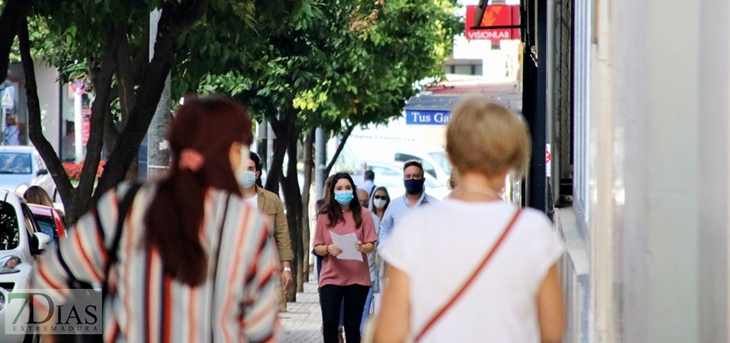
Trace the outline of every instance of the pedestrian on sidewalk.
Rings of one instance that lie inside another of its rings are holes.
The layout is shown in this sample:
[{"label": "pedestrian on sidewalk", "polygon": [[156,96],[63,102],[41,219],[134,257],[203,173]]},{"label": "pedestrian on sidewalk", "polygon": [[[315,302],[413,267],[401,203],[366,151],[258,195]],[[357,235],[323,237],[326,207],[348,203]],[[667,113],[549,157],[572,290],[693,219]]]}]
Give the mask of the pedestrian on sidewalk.
[{"label": "pedestrian on sidewalk", "polygon": [[286,288],[293,279],[291,265],[294,255],[291,246],[291,242],[287,219],[284,211],[284,207],[278,195],[259,186],[261,173],[261,164],[260,157],[254,152],[249,152],[249,159],[245,160],[246,169],[242,169],[243,173],[237,176],[240,185],[243,198],[245,203],[269,216],[273,222],[273,230],[272,235],[276,245],[280,262],[282,267],[281,274],[282,289],[280,293],[279,306],[280,311],[285,312],[287,303],[286,294]]},{"label": "pedestrian on sidewalk", "polygon": [[[350,176],[345,173],[338,173],[333,176],[329,186],[325,191],[325,199],[323,207],[318,215],[314,243],[314,249],[317,255],[324,256],[319,282],[320,302],[322,313],[324,343],[338,343],[337,332],[341,306],[344,299],[344,322],[346,342],[360,342],[361,335],[360,328],[363,310],[371,284],[366,254],[374,251],[374,245],[377,239],[373,221],[369,211],[361,206],[356,195],[356,188]],[[334,244],[334,236],[350,236],[355,235],[355,246],[338,246]],[[356,250],[355,254],[359,256],[359,260],[354,257],[342,258],[338,257],[344,250],[351,251]]]},{"label": "pedestrian on sidewalk", "polygon": [[407,193],[395,199],[391,202],[382,219],[378,238],[379,240],[379,245],[385,244],[398,221],[407,214],[416,209],[423,206],[427,206],[438,203],[440,201],[427,193],[424,186],[425,182],[425,173],[421,162],[416,160],[409,160],[404,163],[403,172],[404,185]]},{"label": "pedestrian on sidewalk", "polygon": [[19,138],[20,134],[20,130],[17,121],[17,117],[13,115],[6,117],[6,126],[4,129],[4,145],[9,146],[16,146],[20,145]]},{"label": "pedestrian on sidewalk", "polygon": [[[372,312],[371,310],[374,296],[375,293],[380,293],[379,280],[379,273],[376,258],[376,250],[367,254],[368,266],[369,266],[370,278],[372,285],[369,290],[363,310],[361,326],[361,335],[363,332],[365,323],[367,319]],[[357,195],[361,205],[363,208],[367,208],[370,197],[366,191],[362,189],[357,189]],[[374,227],[377,235],[380,218],[372,212],[370,212],[372,219],[373,217]]]},{"label": "pedestrian on sidewalk", "polygon": [[[374,214],[377,219],[375,223],[376,230],[379,234],[380,223],[391,201],[387,188],[381,186],[375,189],[372,195],[370,211]],[[374,292],[373,300],[374,304],[373,313],[378,313],[380,308],[380,303],[382,290],[384,290],[384,271],[385,267],[382,259],[378,254],[377,248],[376,246],[375,257],[376,268],[378,273],[377,277],[378,283],[378,292]]]},{"label": "pedestrian on sidewalk", "polygon": [[454,168],[458,170],[459,180],[453,196],[443,202],[415,211],[398,222],[389,242],[379,249],[379,253],[391,266],[380,312],[376,322],[375,341],[379,343],[402,342],[408,337],[422,343],[439,342],[560,342],[565,325],[563,304],[557,262],[564,251],[564,245],[545,213],[532,209],[523,209],[503,201],[501,195],[508,172],[523,172],[528,164],[531,144],[526,126],[521,118],[504,107],[478,95],[463,100],[454,111],[447,129],[447,154]]},{"label": "pedestrian on sidewalk", "polygon": [[[278,342],[278,318],[276,309],[278,273],[278,255],[269,237],[270,221],[262,214],[245,204],[236,178],[245,168],[252,136],[251,119],[239,105],[224,97],[187,98],[172,120],[168,137],[173,161],[169,174],[163,179],[145,184],[139,188],[126,184],[104,194],[91,211],[83,216],[68,233],[69,237],[38,259],[33,280],[34,288],[45,288],[57,306],[67,301],[65,289],[74,280],[105,285],[108,291],[103,308],[103,336],[105,342]],[[40,319],[48,312],[44,301],[34,302],[34,310]]]}]

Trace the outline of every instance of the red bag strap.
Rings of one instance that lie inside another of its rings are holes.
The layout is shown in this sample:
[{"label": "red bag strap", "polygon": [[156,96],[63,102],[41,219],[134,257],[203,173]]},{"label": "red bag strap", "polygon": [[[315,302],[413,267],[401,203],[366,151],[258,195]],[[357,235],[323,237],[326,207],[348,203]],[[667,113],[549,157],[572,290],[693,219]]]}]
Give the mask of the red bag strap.
[{"label": "red bag strap", "polygon": [[414,341],[418,342],[427,332],[440,318],[465,292],[488,263],[507,235],[511,230],[518,218],[522,210],[518,208],[518,209],[500,237],[498,239],[489,252],[480,263],[476,269],[453,297],[431,318],[416,337]]}]

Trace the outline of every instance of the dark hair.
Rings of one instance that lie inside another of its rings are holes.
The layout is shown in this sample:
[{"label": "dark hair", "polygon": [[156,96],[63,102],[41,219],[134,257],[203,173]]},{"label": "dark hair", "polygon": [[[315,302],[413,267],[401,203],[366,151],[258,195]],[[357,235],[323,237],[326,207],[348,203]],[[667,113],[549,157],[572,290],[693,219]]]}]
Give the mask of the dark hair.
[{"label": "dark hair", "polygon": [[28,204],[36,204],[51,207],[53,207],[53,203],[51,198],[49,195],[42,187],[34,185],[28,188],[25,192],[23,196]]},{"label": "dark hair", "polygon": [[422,176],[425,176],[424,170],[422,165],[421,161],[417,160],[409,160],[404,163],[403,169],[404,173],[406,169],[411,166],[415,166],[419,168],[421,170]]},{"label": "dark hair", "polygon": [[375,189],[372,193],[370,197],[371,197],[370,204],[370,209],[374,214],[376,209],[373,202],[374,202],[374,198],[375,194],[376,193],[381,190],[385,192],[387,198],[385,206],[384,205],[383,210],[386,210],[389,205],[391,201],[391,199],[386,187],[380,186]]},{"label": "dark hair", "polygon": [[[162,260],[164,273],[185,284],[195,286],[202,284],[206,279],[208,262],[206,252],[201,244],[199,236],[204,219],[204,206],[206,190],[210,188],[217,188],[240,196],[240,192],[229,157],[231,145],[237,142],[249,146],[253,138],[251,121],[245,110],[227,97],[211,96],[203,97],[185,98],[185,103],[178,108],[176,116],[172,120],[168,134],[172,157],[172,164],[169,175],[159,183],[158,189],[145,217],[147,245],[151,248],[156,248]],[[201,168],[196,172],[178,167],[179,156],[184,149],[193,149],[203,156],[204,162]]]},{"label": "dark hair", "polygon": [[325,180],[324,187],[323,197],[316,202],[316,208],[318,213],[323,211],[324,209],[324,205],[326,204],[326,200],[327,198],[326,193],[330,186],[333,176],[330,176]]},{"label": "dark hair", "polygon": [[346,173],[337,173],[331,177],[330,183],[328,185],[325,190],[324,198],[324,202],[320,210],[320,214],[326,214],[329,220],[329,227],[334,227],[339,222],[344,220],[342,209],[339,204],[334,199],[334,190],[338,181],[341,179],[347,179],[352,186],[353,198],[349,204],[350,211],[352,211],[353,217],[357,228],[360,228],[362,221],[362,208],[357,197],[357,189],[350,175]]},{"label": "dark hair", "polygon": [[259,155],[252,151],[250,151],[250,154],[249,158],[254,162],[255,166],[255,171],[259,172],[259,176],[256,178],[256,182],[255,182],[257,186],[263,188],[262,182],[261,179],[261,160],[259,156]]},{"label": "dark hair", "polygon": [[375,175],[373,171],[371,170],[366,170],[364,173],[364,178],[365,180],[369,180],[374,181]]}]

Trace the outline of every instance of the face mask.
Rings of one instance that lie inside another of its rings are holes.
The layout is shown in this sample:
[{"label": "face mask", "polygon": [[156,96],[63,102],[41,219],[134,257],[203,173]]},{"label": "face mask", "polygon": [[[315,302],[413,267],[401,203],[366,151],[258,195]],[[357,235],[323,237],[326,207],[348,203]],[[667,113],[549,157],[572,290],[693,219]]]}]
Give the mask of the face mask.
[{"label": "face mask", "polygon": [[373,201],[373,205],[377,208],[382,208],[386,206],[387,200],[385,199],[374,199]]},{"label": "face mask", "polygon": [[404,180],[404,185],[408,194],[414,195],[422,192],[425,179],[411,179],[409,180]]},{"label": "face mask", "polygon": [[354,197],[352,193],[352,191],[336,191],[335,194],[334,199],[339,203],[343,205],[349,204],[352,200]]},{"label": "face mask", "polygon": [[256,175],[254,171],[245,170],[245,173],[241,176],[237,175],[237,179],[239,183],[242,187],[247,189],[253,186],[256,181]]},{"label": "face mask", "polygon": [[[242,147],[241,150],[242,157],[240,163],[235,171],[235,176],[238,183],[245,188],[249,188],[253,183],[247,186],[246,185],[249,176],[247,174],[250,172],[247,170],[249,151],[248,147]],[[253,177],[255,183],[255,173]]]}]

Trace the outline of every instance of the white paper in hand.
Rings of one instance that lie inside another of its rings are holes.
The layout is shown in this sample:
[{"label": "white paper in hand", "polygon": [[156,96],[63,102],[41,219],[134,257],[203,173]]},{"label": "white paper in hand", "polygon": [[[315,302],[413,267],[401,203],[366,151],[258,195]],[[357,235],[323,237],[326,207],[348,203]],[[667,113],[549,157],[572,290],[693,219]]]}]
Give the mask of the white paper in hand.
[{"label": "white paper in hand", "polygon": [[334,245],[341,249],[342,253],[335,257],[339,259],[344,260],[352,260],[363,261],[362,253],[358,251],[356,247],[358,241],[357,237],[355,233],[351,233],[343,235],[339,235],[334,233],[330,231],[331,237]]}]

